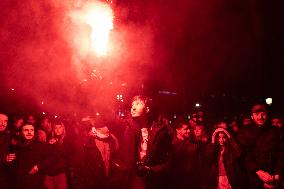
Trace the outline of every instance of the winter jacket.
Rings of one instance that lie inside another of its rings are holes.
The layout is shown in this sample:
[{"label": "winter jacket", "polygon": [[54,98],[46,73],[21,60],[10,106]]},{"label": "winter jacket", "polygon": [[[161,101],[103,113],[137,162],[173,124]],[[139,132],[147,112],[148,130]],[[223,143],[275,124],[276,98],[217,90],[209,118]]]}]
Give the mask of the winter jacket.
[{"label": "winter jacket", "polygon": [[[224,152],[223,151],[222,158],[227,178],[232,188],[233,189],[240,189],[247,188],[248,185],[246,177],[246,173],[242,166],[240,156],[241,158],[241,150],[237,144],[231,139],[227,139],[229,140]],[[210,144],[210,151],[211,151],[209,156],[211,157],[211,184],[212,188],[217,188],[218,182],[218,181],[219,159],[221,154],[220,153],[220,147],[221,146],[217,145]]]},{"label": "winter jacket", "polygon": [[72,188],[77,189],[90,189],[97,188],[104,189],[109,187],[111,180],[110,180],[115,166],[112,160],[113,160],[115,154],[116,144],[114,140],[111,136],[103,140],[109,144],[110,154],[110,173],[111,174],[107,175],[106,170],[105,163],[102,157],[101,153],[96,144],[94,136],[85,136],[84,138],[76,139],[74,146],[74,151],[75,153],[71,159],[71,172]]},{"label": "winter jacket", "polygon": [[[150,173],[144,176],[143,181],[147,189],[152,188],[158,189],[162,188],[166,188],[169,186],[167,182],[168,181],[169,171],[172,155],[172,136],[170,131],[167,125],[154,125],[148,129],[149,134],[148,138],[146,155],[143,160],[143,164],[151,168]],[[137,177],[136,167],[137,169],[137,163],[140,162],[139,151],[141,143],[142,138],[141,133],[141,128],[148,126],[142,126],[136,121],[131,120],[129,125],[127,125],[124,134],[124,140],[121,145],[120,145],[122,149],[121,153],[122,160],[122,164],[127,170],[127,174],[124,188],[130,188],[131,183],[136,175]]]},{"label": "winter jacket", "polygon": [[173,155],[170,172],[171,178],[171,188],[176,189],[193,189],[197,188],[198,182],[198,176],[195,172],[200,171],[198,168],[198,159],[197,144],[187,139],[183,140],[181,140],[175,137],[173,140]]},{"label": "winter jacket", "polygon": [[6,156],[9,152],[10,142],[10,136],[9,134],[5,132],[6,133],[0,133],[0,186],[1,186],[0,188],[7,189],[10,187],[11,183],[10,180],[11,174],[10,170],[11,172],[10,165],[13,163],[7,163],[6,160]]},{"label": "winter jacket", "polygon": [[251,179],[251,188],[260,188],[263,186],[263,182],[259,179],[256,173],[259,169],[267,172],[272,175],[279,174],[284,170],[284,146],[282,133],[281,133],[279,128],[269,126],[269,125],[258,126],[254,124],[252,124],[240,130],[238,140],[244,150],[244,157],[245,165],[248,171],[248,173]]},{"label": "winter jacket", "polygon": [[[16,170],[17,188],[20,189],[36,189],[43,188],[44,170],[45,172],[46,168],[52,162],[50,162],[52,158],[50,155],[48,146],[46,144],[40,143],[34,140],[27,143],[20,144],[16,153]],[[29,174],[30,170],[37,164],[39,171],[34,174]]]}]

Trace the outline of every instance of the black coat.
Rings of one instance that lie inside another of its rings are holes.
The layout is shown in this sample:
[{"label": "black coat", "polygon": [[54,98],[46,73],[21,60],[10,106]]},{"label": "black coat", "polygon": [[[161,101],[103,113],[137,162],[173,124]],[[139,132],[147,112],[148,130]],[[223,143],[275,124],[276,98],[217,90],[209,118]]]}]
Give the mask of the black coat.
[{"label": "black coat", "polygon": [[6,189],[10,188],[11,184],[10,180],[11,176],[11,172],[10,165],[12,163],[7,163],[6,160],[6,156],[9,152],[10,142],[10,136],[9,134],[5,132],[6,133],[0,133],[0,186],[1,186],[0,188]]},{"label": "black coat", "polygon": [[238,140],[243,148],[244,152],[244,157],[245,165],[247,169],[250,178],[251,188],[260,188],[263,186],[263,182],[260,180],[256,174],[256,171],[261,170],[268,172],[272,175],[279,174],[281,175],[284,169],[284,148],[283,137],[280,129],[276,127],[272,127],[268,125],[264,125],[260,127],[253,124],[243,128],[239,133]]},{"label": "black coat", "polygon": [[114,165],[112,159],[114,159],[115,151],[116,147],[114,146],[116,145],[114,140],[111,136],[104,140],[109,143],[111,152],[110,153],[110,172],[109,176],[107,175],[104,162],[101,154],[96,144],[94,136],[87,136],[80,139],[76,139],[76,143],[74,145],[74,152],[75,152],[72,156],[71,161],[71,165],[72,169],[71,170],[72,188],[77,189],[91,189],[96,188],[101,189],[110,188],[111,177],[113,173]]},{"label": "black coat", "polygon": [[48,144],[50,155],[48,156],[52,157],[52,162],[51,160],[50,165],[47,166],[45,172],[46,175],[53,176],[63,173],[67,173],[68,169],[68,157],[67,144],[63,142],[61,145],[59,142],[57,142],[53,144]]},{"label": "black coat", "polygon": [[[232,188],[233,189],[240,189],[247,188],[248,186],[247,180],[246,176],[245,171],[242,166],[240,156],[241,158],[241,151],[237,144],[231,139],[227,139],[229,140],[229,144],[227,145],[223,154],[223,162],[227,176],[227,177]],[[220,153],[220,146],[211,144],[210,147],[212,162],[211,171],[212,177],[211,175],[212,180],[210,181],[211,183],[212,188],[216,188],[218,183],[219,158],[221,154]]]},{"label": "black coat", "polygon": [[[149,129],[149,136],[147,144],[147,154],[144,158],[143,164],[151,168],[151,173],[143,178],[145,185],[147,189],[152,188],[158,189],[163,188],[163,189],[168,187],[169,175],[169,171],[172,155],[172,136],[170,131],[167,125],[155,125]],[[124,134],[124,140],[121,145],[120,145],[122,149],[121,154],[122,160],[122,164],[127,170],[127,174],[124,188],[131,188],[131,183],[136,176],[137,178],[136,169],[136,163],[140,161],[139,155],[139,151],[141,142],[141,130],[142,126],[138,123],[132,120],[128,126],[127,124]]]},{"label": "black coat", "polygon": [[198,159],[197,144],[192,142],[192,141],[186,139],[184,140],[180,140],[175,137],[173,140],[173,155],[170,172],[171,178],[171,188],[176,189],[188,189],[193,188],[191,189],[197,188],[198,182],[198,176],[195,172],[199,171],[198,166]]},{"label": "black coat", "polygon": [[[44,174],[43,174],[46,169],[46,167],[52,162],[50,162],[52,158],[50,155],[48,146],[46,144],[40,143],[34,140],[35,141],[31,141],[27,144],[21,144],[18,149],[16,153],[16,166],[17,188],[20,189],[36,189],[43,188],[44,180]],[[29,174],[30,171],[36,164],[40,170],[37,173],[33,174]]]}]

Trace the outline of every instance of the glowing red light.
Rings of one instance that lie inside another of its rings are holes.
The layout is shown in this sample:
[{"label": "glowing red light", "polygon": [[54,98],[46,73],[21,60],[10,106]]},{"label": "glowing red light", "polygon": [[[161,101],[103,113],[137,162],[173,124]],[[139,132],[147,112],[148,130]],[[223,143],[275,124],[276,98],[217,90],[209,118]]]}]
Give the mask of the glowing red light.
[{"label": "glowing red light", "polygon": [[94,51],[98,56],[104,56],[107,54],[109,42],[109,38],[110,32],[113,28],[113,12],[110,6],[106,3],[101,2],[97,1],[98,2],[89,2],[84,5],[81,11],[75,11],[71,13],[71,17],[77,22],[88,25],[90,30],[89,32],[89,36],[85,38],[89,39],[88,40],[84,39],[79,39],[83,42],[81,44],[87,45],[90,52]]}]

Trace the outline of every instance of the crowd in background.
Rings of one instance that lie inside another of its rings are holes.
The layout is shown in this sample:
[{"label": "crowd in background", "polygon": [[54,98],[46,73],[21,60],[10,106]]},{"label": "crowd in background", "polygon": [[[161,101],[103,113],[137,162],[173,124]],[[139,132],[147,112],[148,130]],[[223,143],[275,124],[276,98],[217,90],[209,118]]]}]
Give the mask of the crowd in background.
[{"label": "crowd in background", "polygon": [[4,113],[0,113],[0,189],[7,189],[97,189],[199,189],[276,188],[283,188],[284,156],[283,119],[279,116],[270,116],[265,104],[256,104],[251,107],[250,113],[228,122],[221,120],[216,121],[214,125],[207,125],[204,115],[207,112],[199,111],[191,113],[190,118],[179,116],[172,122],[166,117],[159,113],[151,117],[151,100],[143,96],[137,96],[132,99],[131,111],[123,118],[117,117],[113,120],[111,115],[90,116],[74,120],[66,118],[45,116],[38,119],[32,115],[26,116],[8,116]]}]

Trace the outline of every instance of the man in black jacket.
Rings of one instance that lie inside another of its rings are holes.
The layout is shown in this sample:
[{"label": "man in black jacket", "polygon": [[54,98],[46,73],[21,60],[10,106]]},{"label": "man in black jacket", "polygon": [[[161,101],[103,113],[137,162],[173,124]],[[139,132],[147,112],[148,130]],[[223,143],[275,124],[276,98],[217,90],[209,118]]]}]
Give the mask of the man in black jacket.
[{"label": "man in black jacket", "polygon": [[[199,188],[197,184],[200,184],[199,176],[202,175],[198,174],[204,170],[198,169],[199,161],[198,163],[199,158],[197,149],[198,145],[194,141],[189,138],[190,134],[190,128],[187,122],[183,119],[179,119],[174,123],[176,134],[173,140],[173,156],[171,166],[171,189],[195,189]],[[203,174],[202,177],[206,177]]]},{"label": "man in black jacket", "polygon": [[250,182],[250,188],[277,188],[280,182],[281,176],[283,169],[284,153],[283,138],[279,129],[268,124],[268,115],[267,110],[265,105],[261,104],[257,104],[252,107],[251,116],[253,123],[248,126],[243,128],[240,132],[238,139],[245,152],[244,157],[245,161],[245,165],[247,169]]},{"label": "man in black jacket", "polygon": [[72,188],[77,189],[116,189],[120,187],[121,183],[116,180],[115,166],[114,162],[114,158],[118,149],[118,143],[116,138],[109,130],[106,124],[106,121],[101,118],[96,119],[92,118],[92,124],[87,129],[89,132],[75,140],[73,148],[76,153],[71,159],[72,181]]},{"label": "man in black jacket", "polygon": [[128,123],[126,126],[123,139],[121,146],[122,158],[123,165],[127,170],[127,175],[124,188],[130,189],[154,189],[167,188],[169,166],[172,154],[171,141],[172,140],[171,133],[167,125],[154,124],[149,122],[150,102],[150,98],[143,96],[135,96],[132,101],[131,110],[131,118],[128,119]]},{"label": "man in black jacket", "polygon": [[43,183],[44,185],[44,171],[50,163],[51,158],[46,144],[40,143],[35,140],[35,133],[34,126],[29,124],[21,126],[21,134],[23,141],[19,146],[16,155],[16,160],[15,158],[16,164],[17,186],[18,189],[37,189],[44,188]]}]

